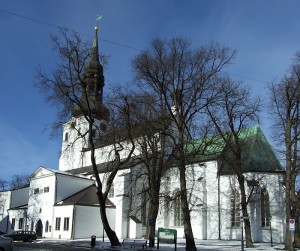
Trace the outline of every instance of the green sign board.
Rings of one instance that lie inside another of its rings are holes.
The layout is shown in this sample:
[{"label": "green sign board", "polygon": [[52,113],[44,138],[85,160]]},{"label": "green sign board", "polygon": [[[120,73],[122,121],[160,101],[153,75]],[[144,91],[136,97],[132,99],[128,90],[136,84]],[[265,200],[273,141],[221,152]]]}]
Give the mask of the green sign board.
[{"label": "green sign board", "polygon": [[158,247],[157,247],[159,250],[159,243],[166,243],[175,244],[175,249],[176,251],[177,243],[177,230],[174,229],[158,228]]}]

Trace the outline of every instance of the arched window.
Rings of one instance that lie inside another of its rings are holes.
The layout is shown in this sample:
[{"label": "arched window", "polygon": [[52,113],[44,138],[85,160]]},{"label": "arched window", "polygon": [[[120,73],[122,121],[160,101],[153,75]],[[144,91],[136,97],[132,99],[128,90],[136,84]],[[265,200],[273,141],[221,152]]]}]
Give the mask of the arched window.
[{"label": "arched window", "polygon": [[231,227],[240,227],[241,223],[240,203],[240,194],[238,190],[236,189],[232,189],[230,200],[231,219]]},{"label": "arched window", "polygon": [[147,226],[147,205],[148,207],[147,198],[147,191],[143,191],[141,194],[141,221],[144,226]]},{"label": "arched window", "polygon": [[183,224],[183,215],[181,207],[181,200],[180,196],[177,196],[174,201],[174,226],[182,226]]},{"label": "arched window", "polygon": [[261,191],[261,217],[262,227],[269,227],[270,225],[271,216],[270,213],[270,206],[269,195],[267,190],[264,186]]}]

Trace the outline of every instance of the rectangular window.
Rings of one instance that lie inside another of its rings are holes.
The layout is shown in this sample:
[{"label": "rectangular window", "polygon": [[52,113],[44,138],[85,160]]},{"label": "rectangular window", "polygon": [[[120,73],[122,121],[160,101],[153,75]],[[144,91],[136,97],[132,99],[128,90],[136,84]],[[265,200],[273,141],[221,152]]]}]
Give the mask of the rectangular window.
[{"label": "rectangular window", "polygon": [[44,193],[50,192],[49,191],[49,187],[44,187]]},{"label": "rectangular window", "polygon": [[55,230],[60,230],[61,218],[59,217],[56,218],[55,226]]},{"label": "rectangular window", "polygon": [[19,229],[23,229],[23,218],[20,218],[19,221],[19,227],[18,225]]},{"label": "rectangular window", "polygon": [[39,188],[35,188],[34,190],[34,194],[39,194]]},{"label": "rectangular window", "polygon": [[15,227],[15,218],[12,218],[11,227],[11,229],[14,229]]},{"label": "rectangular window", "polygon": [[183,224],[183,215],[181,207],[181,199],[179,195],[175,200],[174,203],[174,226],[182,226]]},{"label": "rectangular window", "polygon": [[65,217],[64,220],[64,231],[68,231],[69,229],[69,217]]}]

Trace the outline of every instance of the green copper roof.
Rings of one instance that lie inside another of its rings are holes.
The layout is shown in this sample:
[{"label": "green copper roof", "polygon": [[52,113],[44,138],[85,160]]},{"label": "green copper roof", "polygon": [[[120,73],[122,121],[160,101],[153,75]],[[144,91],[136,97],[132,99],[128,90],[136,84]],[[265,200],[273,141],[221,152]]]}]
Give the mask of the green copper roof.
[{"label": "green copper roof", "polygon": [[[240,131],[239,138],[241,144],[242,166],[243,172],[275,172],[283,170],[279,161],[259,126],[254,126]],[[202,162],[210,160],[219,160],[219,175],[232,174],[234,173],[231,163],[230,165],[232,153],[220,135],[215,136],[197,140],[191,143],[186,145],[186,152],[189,153],[189,162]]]}]

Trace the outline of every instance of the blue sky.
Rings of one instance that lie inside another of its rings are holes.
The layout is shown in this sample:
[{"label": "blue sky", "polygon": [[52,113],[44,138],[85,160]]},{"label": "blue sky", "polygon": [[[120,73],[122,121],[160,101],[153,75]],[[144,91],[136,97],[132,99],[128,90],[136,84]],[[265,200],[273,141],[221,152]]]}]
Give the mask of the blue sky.
[{"label": "blue sky", "polygon": [[[204,45],[213,40],[237,50],[237,57],[227,69],[234,79],[243,81],[250,86],[255,94],[260,94],[267,104],[268,98],[267,84],[280,79],[289,67],[293,56],[300,48],[300,26],[299,17],[300,1],[282,0],[153,0],[30,0],[12,0],[0,2],[0,130],[0,161],[1,179],[9,180],[13,174],[31,174],[41,165],[52,168],[57,168],[61,142],[60,138],[52,140],[44,130],[55,118],[55,110],[46,103],[43,96],[33,87],[35,72],[38,66],[51,71],[55,66],[56,57],[53,51],[49,33],[58,34],[57,26],[73,29],[92,41],[97,14],[103,16],[100,25],[100,51],[109,57],[108,65],[105,70],[106,89],[116,83],[130,83],[132,79],[131,60],[143,49],[147,49],[151,40],[156,37],[165,38],[180,36],[188,38],[194,47]],[[261,117],[261,125],[267,137],[271,139],[271,121],[265,109]]]}]

